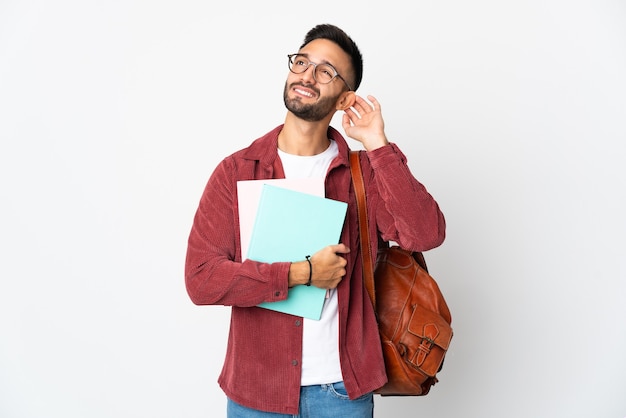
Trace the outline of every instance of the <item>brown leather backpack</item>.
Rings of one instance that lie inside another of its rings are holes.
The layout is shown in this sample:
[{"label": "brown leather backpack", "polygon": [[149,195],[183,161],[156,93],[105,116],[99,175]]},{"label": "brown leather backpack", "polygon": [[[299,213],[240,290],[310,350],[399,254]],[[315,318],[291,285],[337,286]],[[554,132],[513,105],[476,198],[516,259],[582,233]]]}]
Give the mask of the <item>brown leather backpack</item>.
[{"label": "brown leather backpack", "polygon": [[368,233],[365,192],[358,152],[352,151],[350,157],[352,175],[358,206],[359,225],[363,258],[364,283],[373,304],[377,317],[388,382],[374,392],[383,396],[415,396],[426,395],[430,389],[438,380],[436,375],[440,371],[453,335],[450,311],[436,281],[430,276],[422,253],[406,251],[397,246],[379,249],[375,266],[371,259],[370,242]]}]

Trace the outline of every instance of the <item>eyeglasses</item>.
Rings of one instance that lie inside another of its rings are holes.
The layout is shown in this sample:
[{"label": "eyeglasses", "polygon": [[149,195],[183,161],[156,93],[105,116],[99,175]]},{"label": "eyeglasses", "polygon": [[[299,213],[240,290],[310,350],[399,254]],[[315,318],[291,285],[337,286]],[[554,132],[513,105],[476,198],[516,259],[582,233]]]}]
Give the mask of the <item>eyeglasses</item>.
[{"label": "eyeglasses", "polygon": [[300,54],[288,54],[288,64],[290,71],[296,74],[304,73],[311,65],[314,67],[313,76],[316,82],[323,84],[327,84],[331,82],[336,78],[340,78],[348,88],[349,91],[353,91],[351,87],[332,65],[328,64],[317,64],[310,61],[306,55]]}]

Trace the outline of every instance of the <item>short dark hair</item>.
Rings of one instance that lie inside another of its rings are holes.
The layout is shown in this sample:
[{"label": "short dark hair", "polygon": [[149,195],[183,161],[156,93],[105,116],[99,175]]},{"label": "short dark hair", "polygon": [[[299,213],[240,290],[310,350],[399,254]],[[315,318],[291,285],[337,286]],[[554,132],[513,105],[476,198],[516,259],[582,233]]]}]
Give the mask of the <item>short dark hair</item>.
[{"label": "short dark hair", "polygon": [[354,73],[354,82],[353,87],[356,92],[361,83],[363,74],[363,60],[361,52],[355,42],[341,29],[336,26],[329,24],[320,24],[311,29],[306,35],[303,43],[300,48],[301,49],[313,40],[320,39],[326,39],[335,43],[345,52],[350,56]]}]

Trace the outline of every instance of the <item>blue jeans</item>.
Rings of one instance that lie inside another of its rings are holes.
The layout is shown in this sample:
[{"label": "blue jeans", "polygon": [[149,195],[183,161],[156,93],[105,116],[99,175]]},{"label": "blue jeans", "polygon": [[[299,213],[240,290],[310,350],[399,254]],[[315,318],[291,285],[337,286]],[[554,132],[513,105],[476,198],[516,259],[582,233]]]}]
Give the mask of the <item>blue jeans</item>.
[{"label": "blue jeans", "polygon": [[298,415],[283,414],[259,411],[245,407],[236,403],[229,398],[227,402],[227,418],[339,418],[372,418],[374,405],[372,392],[354,400],[349,400],[343,381],[338,383],[308,386],[301,387],[300,396],[300,405]]}]

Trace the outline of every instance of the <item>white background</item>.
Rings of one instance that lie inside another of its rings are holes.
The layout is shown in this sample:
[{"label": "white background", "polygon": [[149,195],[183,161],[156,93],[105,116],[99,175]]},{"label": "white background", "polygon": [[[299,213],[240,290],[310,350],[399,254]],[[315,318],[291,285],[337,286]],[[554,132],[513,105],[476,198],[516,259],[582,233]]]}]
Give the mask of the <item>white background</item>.
[{"label": "white background", "polygon": [[0,0],[0,367],[0,416],[4,418],[109,417],[224,417],[225,397],[215,382],[222,364],[228,326],[229,308],[192,305],[185,292],[183,270],[187,236],[202,189],[216,163],[284,121],[282,90],[287,73],[286,54],[297,50],[307,30],[319,23],[334,23],[345,29],[359,44],[365,57],[365,75],[360,94],[373,94],[381,101],[389,137],[404,149],[414,173],[437,199],[449,223],[446,243],[425,255],[451,306],[455,336],[438,383],[426,398],[376,398],[376,417],[556,417],[623,418],[626,414],[626,167],[626,2],[617,0],[433,1],[264,2],[39,0]]}]

